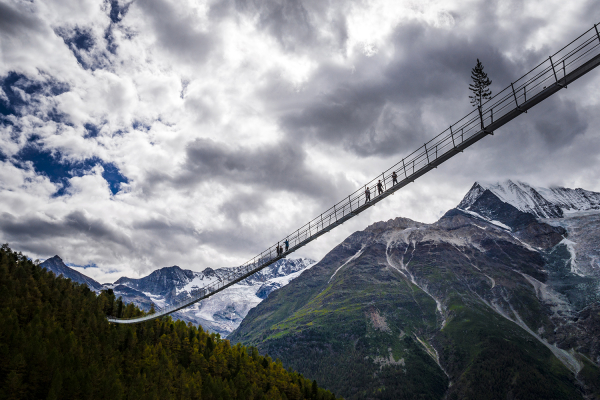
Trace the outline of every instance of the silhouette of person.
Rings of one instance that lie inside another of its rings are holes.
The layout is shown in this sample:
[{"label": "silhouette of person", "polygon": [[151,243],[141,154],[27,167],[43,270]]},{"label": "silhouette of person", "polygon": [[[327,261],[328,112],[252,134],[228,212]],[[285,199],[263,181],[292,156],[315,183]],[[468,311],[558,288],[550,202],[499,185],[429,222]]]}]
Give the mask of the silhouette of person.
[{"label": "silhouette of person", "polygon": [[394,185],[398,183],[397,180],[397,175],[395,171],[392,173],[393,185]]},{"label": "silhouette of person", "polygon": [[379,195],[383,193],[383,186],[381,180],[379,180],[377,184],[378,194]]},{"label": "silhouette of person", "polygon": [[287,238],[284,243],[285,245],[285,251],[287,252],[289,249],[289,242]]},{"label": "silhouette of person", "polygon": [[368,186],[367,188],[366,186],[365,191],[366,202],[370,201],[370,190]]}]

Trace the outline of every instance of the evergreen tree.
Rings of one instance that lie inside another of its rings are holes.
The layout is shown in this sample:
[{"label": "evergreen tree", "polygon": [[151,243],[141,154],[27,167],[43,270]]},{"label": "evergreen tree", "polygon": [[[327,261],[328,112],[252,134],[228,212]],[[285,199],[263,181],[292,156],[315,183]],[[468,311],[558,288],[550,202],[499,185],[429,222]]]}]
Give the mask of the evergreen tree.
[{"label": "evergreen tree", "polygon": [[473,83],[469,84],[469,89],[473,95],[469,96],[471,104],[475,107],[477,107],[480,114],[481,127],[483,130],[483,119],[481,106],[485,100],[490,100],[492,93],[489,87],[492,82],[484,71],[484,67],[478,58],[477,63],[475,67],[472,69],[471,76]]}]

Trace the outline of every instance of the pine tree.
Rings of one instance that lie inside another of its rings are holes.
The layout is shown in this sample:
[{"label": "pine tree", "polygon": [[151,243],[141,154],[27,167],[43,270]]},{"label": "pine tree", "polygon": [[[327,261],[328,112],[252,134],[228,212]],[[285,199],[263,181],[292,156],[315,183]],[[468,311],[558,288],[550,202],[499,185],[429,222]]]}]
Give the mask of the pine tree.
[{"label": "pine tree", "polygon": [[471,104],[475,107],[477,107],[480,114],[481,127],[483,130],[483,119],[481,106],[485,100],[490,100],[492,93],[489,87],[492,82],[483,70],[485,68],[478,58],[477,63],[475,67],[472,69],[471,76],[473,83],[469,85],[469,89],[474,95],[469,96]]}]

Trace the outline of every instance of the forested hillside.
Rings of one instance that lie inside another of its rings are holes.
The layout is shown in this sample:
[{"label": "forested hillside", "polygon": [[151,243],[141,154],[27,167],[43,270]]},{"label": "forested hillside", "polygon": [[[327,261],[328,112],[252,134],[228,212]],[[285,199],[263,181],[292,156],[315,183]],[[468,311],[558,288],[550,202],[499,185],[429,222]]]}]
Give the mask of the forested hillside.
[{"label": "forested hillside", "polygon": [[306,380],[301,374],[285,370],[281,363],[259,355],[256,348],[230,345],[229,341],[190,325],[167,318],[130,326],[108,324],[106,314],[119,314],[125,316],[140,314],[140,310],[131,305],[126,306],[109,291],[97,295],[85,286],[54,275],[31,262],[24,255],[11,251],[6,244],[0,250],[0,399],[301,399],[336,399],[333,394],[318,387],[315,381]]}]

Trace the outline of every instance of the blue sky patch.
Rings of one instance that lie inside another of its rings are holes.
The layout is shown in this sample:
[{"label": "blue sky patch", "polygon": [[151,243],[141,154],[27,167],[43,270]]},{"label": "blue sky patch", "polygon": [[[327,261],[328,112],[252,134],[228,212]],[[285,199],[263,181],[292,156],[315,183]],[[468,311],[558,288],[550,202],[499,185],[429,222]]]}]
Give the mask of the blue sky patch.
[{"label": "blue sky patch", "polygon": [[120,7],[118,0],[110,0],[110,11],[109,15],[112,23],[118,23],[122,21],[128,11],[130,6],[132,2],[127,3]]},{"label": "blue sky patch", "polygon": [[41,95],[57,96],[70,90],[69,86],[65,83],[56,81],[41,82],[30,79],[24,75],[11,71],[5,76],[0,78],[0,86],[4,92],[7,99],[0,99],[0,115],[20,115],[19,109],[27,104],[22,98],[17,89],[19,89],[30,95],[42,94]]},{"label": "blue sky patch", "polygon": [[123,175],[121,173],[117,166],[113,163],[108,163],[98,159],[100,164],[103,166],[104,170],[102,174],[103,177],[108,183],[112,193],[115,194],[120,190],[121,183],[128,183],[128,179]]},{"label": "blue sky patch", "polygon": [[95,138],[99,135],[100,129],[99,127],[91,123],[87,123],[83,125],[87,133],[83,134],[85,139]]},{"label": "blue sky patch", "polygon": [[106,162],[97,157],[89,158],[82,161],[76,161],[74,162],[63,159],[62,155],[58,151],[53,153],[46,149],[42,148],[35,141],[31,141],[13,157],[13,164],[18,167],[24,168],[26,162],[31,162],[37,174],[47,176],[50,181],[61,186],[60,189],[52,196],[57,197],[64,195],[69,186],[69,180],[71,177],[84,175],[97,165],[101,165],[104,169],[102,176],[107,182],[112,193],[115,194],[119,191],[121,183],[128,183],[128,179],[123,175],[115,164],[110,162]]},{"label": "blue sky patch", "polygon": [[151,127],[151,126],[138,121],[134,121],[132,124],[132,126],[134,130],[149,131]]},{"label": "blue sky patch", "polygon": [[80,265],[72,263],[65,263],[68,267],[75,268],[80,268],[84,269],[93,268],[98,268],[97,264],[93,263],[84,265]]},{"label": "blue sky patch", "polygon": [[62,38],[64,42],[69,48],[77,60],[78,63],[85,69],[94,69],[92,64],[91,64],[81,55],[85,52],[89,52],[94,47],[95,43],[94,37],[92,36],[91,31],[77,27],[71,30],[64,28],[59,28],[55,29],[55,33]]}]

